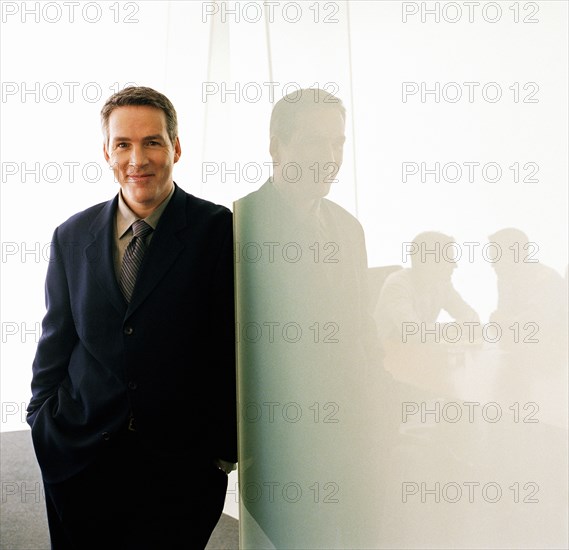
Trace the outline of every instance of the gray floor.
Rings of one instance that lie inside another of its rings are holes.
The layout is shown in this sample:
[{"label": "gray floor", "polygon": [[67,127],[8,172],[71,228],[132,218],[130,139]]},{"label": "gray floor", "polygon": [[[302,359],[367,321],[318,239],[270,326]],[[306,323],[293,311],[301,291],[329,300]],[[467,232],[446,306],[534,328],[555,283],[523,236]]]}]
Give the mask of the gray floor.
[{"label": "gray floor", "polygon": [[[0,531],[0,550],[49,550],[50,546],[43,496],[43,488],[39,468],[36,462],[29,431],[14,431],[0,434],[0,470],[1,474]],[[207,550],[229,550],[238,549],[238,521],[230,516],[223,514],[207,546]]]}]

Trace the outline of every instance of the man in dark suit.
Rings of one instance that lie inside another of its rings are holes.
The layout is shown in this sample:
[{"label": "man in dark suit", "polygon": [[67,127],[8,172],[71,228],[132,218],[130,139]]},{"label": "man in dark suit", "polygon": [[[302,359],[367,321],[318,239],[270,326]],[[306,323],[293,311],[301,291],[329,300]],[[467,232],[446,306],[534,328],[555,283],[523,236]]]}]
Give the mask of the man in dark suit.
[{"label": "man in dark suit", "polygon": [[28,409],[28,421],[44,481],[52,548],[204,548],[222,512],[229,473],[237,459],[236,439],[232,217],[229,210],[186,193],[173,182],[173,166],[181,156],[175,108],[165,96],[147,87],[130,87],[109,97],[101,113],[104,137],[104,155],[121,187],[117,197],[74,215],[56,229],[52,240],[53,252],[46,279],[46,315],[33,366],[32,397]]}]

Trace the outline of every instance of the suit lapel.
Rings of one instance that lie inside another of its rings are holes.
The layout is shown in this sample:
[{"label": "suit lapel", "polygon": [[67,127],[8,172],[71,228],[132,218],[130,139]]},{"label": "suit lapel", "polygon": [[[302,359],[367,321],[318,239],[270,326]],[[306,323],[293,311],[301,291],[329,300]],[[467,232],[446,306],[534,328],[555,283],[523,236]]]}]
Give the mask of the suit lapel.
[{"label": "suit lapel", "polygon": [[141,266],[130,304],[128,305],[127,316],[131,314],[141,304],[170,268],[184,247],[184,243],[178,238],[177,233],[187,225],[186,214],[186,194],[177,186],[169,203],[161,216]]},{"label": "suit lapel", "polygon": [[114,221],[118,200],[118,195],[106,204],[92,223],[89,229],[93,238],[84,251],[88,265],[103,291],[118,312],[124,314],[127,305],[118,285],[115,274],[113,257],[114,243]]}]

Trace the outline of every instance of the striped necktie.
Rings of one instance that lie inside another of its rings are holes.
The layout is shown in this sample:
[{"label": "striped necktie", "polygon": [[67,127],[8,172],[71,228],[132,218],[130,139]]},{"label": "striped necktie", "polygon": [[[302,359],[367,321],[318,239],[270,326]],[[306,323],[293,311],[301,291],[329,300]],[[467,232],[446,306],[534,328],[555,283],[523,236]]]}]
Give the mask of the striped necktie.
[{"label": "striped necktie", "polygon": [[143,257],[147,247],[145,241],[145,237],[154,229],[143,220],[137,220],[132,224],[133,237],[127,247],[124,256],[121,268],[120,279],[120,287],[127,301],[130,302],[135,285],[138,271],[142,262]]}]

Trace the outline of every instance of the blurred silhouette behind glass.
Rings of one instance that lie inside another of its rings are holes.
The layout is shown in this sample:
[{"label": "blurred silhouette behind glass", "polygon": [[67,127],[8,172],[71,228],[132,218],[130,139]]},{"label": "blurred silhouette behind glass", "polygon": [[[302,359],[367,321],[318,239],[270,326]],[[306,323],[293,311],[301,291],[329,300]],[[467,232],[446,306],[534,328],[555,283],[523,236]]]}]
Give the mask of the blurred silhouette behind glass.
[{"label": "blurred silhouette behind glass", "polygon": [[[411,267],[397,271],[388,276],[382,287],[375,311],[375,318],[382,343],[386,346],[403,343],[405,328],[404,323],[412,323],[430,328],[437,320],[442,309],[459,322],[479,322],[478,314],[462,298],[452,284],[452,274],[457,265],[449,255],[440,252],[454,243],[453,237],[437,232],[425,232],[418,235],[413,239],[409,253],[411,257]],[[419,336],[415,339],[420,343]]]},{"label": "blurred silhouette behind glass", "polygon": [[270,151],[274,164],[273,176],[259,190],[234,203],[240,420],[240,483],[242,543],[245,547],[310,548],[355,548],[378,543],[379,441],[385,437],[387,415],[382,411],[384,380],[375,326],[369,308],[367,260],[363,230],[359,222],[342,207],[325,198],[342,165],[346,113],[341,101],[323,90],[306,89],[282,98],[273,109],[270,127]]},{"label": "blurred silhouette behind glass", "polygon": [[[567,286],[562,277],[558,272],[539,261],[539,245],[530,241],[525,233],[515,228],[505,228],[489,236],[489,241],[498,245],[501,255],[492,265],[497,277],[498,293],[498,302],[496,310],[491,314],[490,320],[508,328],[517,324],[519,332],[523,332],[517,337],[528,338],[529,330],[533,333],[530,339],[538,341],[540,352],[566,349],[567,341]],[[510,349],[515,348],[515,330],[510,330],[510,338],[502,338],[503,345]]]}]

